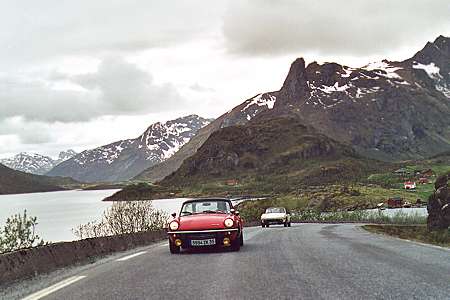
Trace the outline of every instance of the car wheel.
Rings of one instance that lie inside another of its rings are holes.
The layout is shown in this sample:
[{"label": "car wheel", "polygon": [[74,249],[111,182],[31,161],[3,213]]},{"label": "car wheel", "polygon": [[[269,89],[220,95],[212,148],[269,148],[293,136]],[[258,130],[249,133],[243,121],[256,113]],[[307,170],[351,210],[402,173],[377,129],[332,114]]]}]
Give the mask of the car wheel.
[{"label": "car wheel", "polygon": [[284,224],[284,227],[287,227],[288,225],[288,223],[286,221]]},{"label": "car wheel", "polygon": [[232,251],[239,251],[241,246],[240,240],[239,238],[235,240],[232,243],[231,247],[230,247]]},{"label": "car wheel", "polygon": [[242,232],[239,239],[240,246],[243,246],[244,244],[243,232]]},{"label": "car wheel", "polygon": [[265,226],[265,224],[263,223],[261,223],[261,227],[264,228]]},{"label": "car wheel", "polygon": [[178,247],[175,245],[170,241],[169,242],[169,249],[171,254],[176,254],[180,253],[180,247]]},{"label": "car wheel", "polygon": [[270,224],[266,224],[266,227],[270,227]]},{"label": "car wheel", "polygon": [[288,227],[291,227],[291,222],[289,222],[288,225]]}]

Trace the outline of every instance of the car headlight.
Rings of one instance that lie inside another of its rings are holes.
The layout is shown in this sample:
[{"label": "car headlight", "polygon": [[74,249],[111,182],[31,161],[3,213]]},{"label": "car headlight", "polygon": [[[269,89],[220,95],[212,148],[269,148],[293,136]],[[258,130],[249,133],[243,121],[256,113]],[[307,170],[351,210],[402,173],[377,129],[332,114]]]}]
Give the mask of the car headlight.
[{"label": "car headlight", "polygon": [[234,225],[234,221],[232,219],[228,218],[229,219],[225,219],[224,223],[225,227],[229,228],[233,226]]},{"label": "car headlight", "polygon": [[174,231],[178,229],[179,227],[179,223],[177,221],[174,221],[170,222],[169,226],[170,230],[173,230]]}]

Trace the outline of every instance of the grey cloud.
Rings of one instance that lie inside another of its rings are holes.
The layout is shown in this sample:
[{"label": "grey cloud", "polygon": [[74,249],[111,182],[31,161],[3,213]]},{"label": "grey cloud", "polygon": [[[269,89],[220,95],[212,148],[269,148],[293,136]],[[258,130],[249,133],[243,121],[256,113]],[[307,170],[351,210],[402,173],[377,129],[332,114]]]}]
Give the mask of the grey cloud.
[{"label": "grey cloud", "polygon": [[133,51],[155,47],[162,47],[185,42],[203,34],[211,29],[212,24],[219,24],[219,17],[224,7],[224,2],[220,1],[204,10],[205,1],[193,0],[177,1],[173,0],[159,1],[139,1],[101,0],[55,1],[51,0],[29,1],[24,0],[8,1],[0,0],[0,27],[4,29],[0,34],[0,64],[8,64],[14,65],[45,60],[61,56],[86,54],[90,56]]},{"label": "grey cloud", "polygon": [[199,84],[200,83],[193,83],[189,88],[194,91],[199,92],[213,92],[216,91],[212,88],[207,87]]},{"label": "grey cloud", "polygon": [[[73,77],[62,74],[52,74],[53,81],[17,77],[13,78],[4,75],[0,80],[0,120],[20,115],[23,119],[50,122],[73,122],[86,121],[105,115],[133,115],[163,112],[169,110],[174,110],[179,106],[186,104],[186,100],[180,96],[175,87],[170,84],[156,84],[150,74],[118,57],[110,57],[101,62],[96,72]],[[61,83],[68,83],[79,88],[73,89],[61,88]]]},{"label": "grey cloud", "polygon": [[54,140],[51,134],[51,125],[46,123],[40,122],[25,122],[23,118],[19,117],[13,117],[15,118],[10,118],[0,121],[0,137],[6,135],[13,135],[18,138],[20,143],[26,145],[45,144]]},{"label": "grey cloud", "polygon": [[450,35],[450,3],[445,0],[435,0],[431,1],[415,0],[402,1],[396,0],[352,0],[338,1],[334,0],[316,1],[301,0],[255,1],[245,0],[232,2],[224,18],[223,31],[227,48],[230,53],[241,55],[274,55],[305,52],[330,55],[342,55],[359,56],[380,54],[386,51],[386,47],[398,49],[405,46],[421,44],[428,40],[436,38],[439,34]]},{"label": "grey cloud", "polygon": [[175,87],[170,84],[156,85],[151,74],[139,69],[134,65],[126,62],[120,58],[116,57],[110,57],[101,63],[96,73],[83,75],[75,77],[74,81],[88,89],[101,91],[100,99],[105,105],[105,109],[113,113],[121,112],[128,113],[138,112],[141,110],[156,112],[162,111],[173,108],[183,102]]}]

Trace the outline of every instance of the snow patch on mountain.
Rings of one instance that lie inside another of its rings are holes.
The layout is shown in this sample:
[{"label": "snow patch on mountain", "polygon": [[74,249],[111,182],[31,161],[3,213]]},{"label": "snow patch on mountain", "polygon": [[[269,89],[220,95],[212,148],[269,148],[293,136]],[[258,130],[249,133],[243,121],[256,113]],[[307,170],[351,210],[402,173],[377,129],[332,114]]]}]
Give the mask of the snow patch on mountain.
[{"label": "snow patch on mountain", "polygon": [[57,159],[54,159],[48,156],[43,155],[36,153],[31,153],[23,152],[18,154],[13,157],[9,158],[1,159],[0,163],[12,169],[28,173],[36,174],[41,175],[46,173],[58,164],[76,155],[76,152],[72,150],[67,150],[60,153]]},{"label": "snow patch on mountain", "polygon": [[139,157],[152,163],[158,163],[163,161],[170,157],[174,154],[196,134],[199,129],[209,124],[211,120],[205,119],[195,115],[185,117],[163,123],[160,122],[152,124],[144,133],[135,139],[123,140],[93,149],[84,151],[75,157],[72,161],[79,166],[94,165],[111,165],[120,160],[132,159]]},{"label": "snow patch on mountain", "polygon": [[339,86],[339,83],[337,82],[332,86],[327,86],[323,85],[320,87],[317,88],[325,93],[329,94],[335,92],[343,92],[350,88],[350,86],[346,84],[342,86]]},{"label": "snow patch on mountain", "polygon": [[395,72],[397,71],[403,69],[399,67],[395,67],[391,65],[386,61],[381,61],[379,62],[374,62],[370,63],[362,68],[363,69],[370,71],[372,71],[381,76],[393,79],[403,79],[400,75]]},{"label": "snow patch on mountain", "polygon": [[250,107],[254,105],[261,106],[267,106],[268,109],[272,109],[273,108],[276,101],[276,97],[272,95],[266,94],[258,94],[258,95],[251,99],[250,99],[248,103],[241,111],[245,111]]},{"label": "snow patch on mountain", "polygon": [[433,63],[427,64],[427,65],[419,63],[418,63],[411,66],[415,69],[421,69],[425,71],[428,75],[430,78],[434,79],[438,78],[442,78],[442,76],[440,74],[440,69]]}]

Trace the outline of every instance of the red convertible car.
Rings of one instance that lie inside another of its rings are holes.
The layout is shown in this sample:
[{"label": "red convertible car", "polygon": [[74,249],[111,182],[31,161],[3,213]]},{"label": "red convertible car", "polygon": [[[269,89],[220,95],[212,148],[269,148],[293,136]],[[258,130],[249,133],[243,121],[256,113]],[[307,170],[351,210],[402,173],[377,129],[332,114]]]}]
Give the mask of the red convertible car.
[{"label": "red convertible car", "polygon": [[168,225],[168,235],[170,252],[174,254],[179,253],[181,249],[208,247],[215,247],[228,248],[238,252],[243,244],[243,223],[239,215],[239,212],[234,209],[230,199],[212,198],[206,199],[201,199],[189,200],[183,203],[179,216],[172,214],[174,218]]}]

